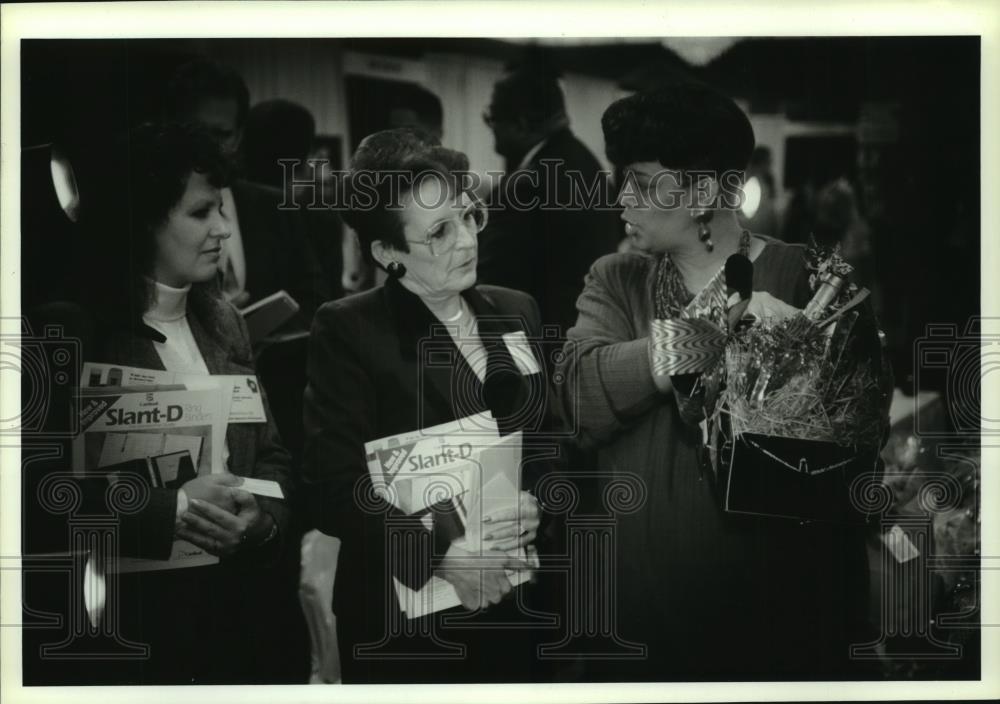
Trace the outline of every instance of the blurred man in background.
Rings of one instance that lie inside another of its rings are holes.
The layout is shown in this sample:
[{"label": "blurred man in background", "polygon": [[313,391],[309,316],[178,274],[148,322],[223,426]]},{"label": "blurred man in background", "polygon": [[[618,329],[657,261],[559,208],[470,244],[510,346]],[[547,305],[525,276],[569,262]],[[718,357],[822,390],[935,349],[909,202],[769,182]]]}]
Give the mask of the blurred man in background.
[{"label": "blurred man in background", "polygon": [[[230,224],[231,236],[225,243],[220,265],[225,296],[237,307],[243,307],[280,290],[286,290],[300,305],[295,327],[307,328],[316,307],[330,298],[329,276],[323,271],[308,241],[299,211],[279,209],[283,199],[282,190],[236,178],[230,187],[223,189],[223,212]],[[206,59],[195,59],[179,67],[167,85],[163,115],[170,121],[200,123],[213,133],[228,154],[235,156],[240,146],[249,109],[249,93],[243,79],[232,69]]]},{"label": "blurred man in background", "polygon": [[[309,162],[316,138],[316,124],[312,113],[303,105],[284,99],[273,99],[256,103],[251,108],[246,119],[240,151],[243,178],[282,191],[286,205],[294,204],[299,210],[308,239],[308,245],[318,258],[320,267],[326,276],[325,288],[321,294],[335,299],[343,294],[342,273],[343,269],[342,224],[334,211],[324,205],[324,194],[321,189],[323,165]],[[294,159],[295,165],[280,162]]]},{"label": "blurred man in background", "polygon": [[510,70],[495,86],[484,119],[493,132],[495,151],[505,159],[506,171],[491,199],[490,223],[480,236],[479,281],[530,292],[540,306],[543,322],[560,326],[560,338],[576,322],[576,300],[583,288],[583,278],[596,258],[616,250],[620,234],[615,212],[594,206],[607,202],[608,181],[595,156],[571,133],[564,98],[556,73],[539,66],[527,65]]},{"label": "blurred man in background", "polygon": [[421,130],[428,133],[441,142],[443,135],[443,109],[441,101],[437,95],[423,87],[415,84],[404,84],[404,87],[397,91],[389,111],[388,120],[389,128],[400,128],[407,127]]}]

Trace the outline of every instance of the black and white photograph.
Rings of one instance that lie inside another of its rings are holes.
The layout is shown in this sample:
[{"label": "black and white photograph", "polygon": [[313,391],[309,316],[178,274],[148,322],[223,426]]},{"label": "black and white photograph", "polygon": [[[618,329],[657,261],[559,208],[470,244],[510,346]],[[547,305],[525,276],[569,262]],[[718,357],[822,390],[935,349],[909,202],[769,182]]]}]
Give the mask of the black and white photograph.
[{"label": "black and white photograph", "polygon": [[995,290],[997,73],[1000,12],[980,3],[847,3],[841,10],[812,3],[746,3],[666,4],[379,2],[4,4],[1,398],[2,686],[12,702],[85,696],[288,700],[396,701],[406,695],[443,700],[587,701],[996,698],[996,481],[983,476],[998,415],[989,388],[1000,332]]}]

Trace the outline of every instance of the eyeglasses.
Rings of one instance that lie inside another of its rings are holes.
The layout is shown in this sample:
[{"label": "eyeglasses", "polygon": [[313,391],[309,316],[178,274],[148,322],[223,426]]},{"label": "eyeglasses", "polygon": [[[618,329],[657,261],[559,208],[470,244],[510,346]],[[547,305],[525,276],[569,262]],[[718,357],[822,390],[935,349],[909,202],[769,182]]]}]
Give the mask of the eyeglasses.
[{"label": "eyeglasses", "polygon": [[487,211],[484,205],[476,200],[464,207],[458,215],[446,220],[439,222],[427,230],[424,240],[405,240],[413,244],[422,244],[428,247],[432,255],[436,257],[442,256],[452,251],[458,242],[459,234],[459,228],[463,227],[474,235],[479,233],[485,228],[488,218]]}]

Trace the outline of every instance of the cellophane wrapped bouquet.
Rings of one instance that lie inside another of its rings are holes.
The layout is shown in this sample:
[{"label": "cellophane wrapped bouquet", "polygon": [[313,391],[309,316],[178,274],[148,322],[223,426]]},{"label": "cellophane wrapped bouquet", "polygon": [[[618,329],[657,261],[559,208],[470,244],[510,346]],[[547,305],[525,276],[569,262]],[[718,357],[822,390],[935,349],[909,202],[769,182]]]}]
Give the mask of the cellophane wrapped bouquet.
[{"label": "cellophane wrapped bouquet", "polygon": [[842,258],[838,248],[822,249],[813,243],[806,252],[813,298],[801,313],[779,319],[760,318],[753,325],[738,327],[728,338],[720,370],[724,382],[715,404],[715,415],[728,414],[729,428],[736,439],[743,433],[835,443],[842,446],[879,447],[884,441],[888,405],[891,400],[891,376],[884,351],[883,337],[870,311],[863,304],[869,292],[847,281],[852,269]]}]

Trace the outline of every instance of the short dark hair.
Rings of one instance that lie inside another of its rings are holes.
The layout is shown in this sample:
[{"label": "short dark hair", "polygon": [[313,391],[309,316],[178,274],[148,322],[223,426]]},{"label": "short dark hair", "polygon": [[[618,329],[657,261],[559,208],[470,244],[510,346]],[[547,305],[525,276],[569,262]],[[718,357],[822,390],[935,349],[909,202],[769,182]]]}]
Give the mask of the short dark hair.
[{"label": "short dark hair", "polygon": [[519,65],[511,69],[494,85],[490,106],[491,118],[502,120],[511,120],[524,119],[530,126],[536,126],[565,113],[565,99],[558,81],[558,73],[548,67],[542,66]]},{"label": "short dark hair", "polygon": [[237,118],[238,126],[244,125],[249,108],[249,91],[241,75],[230,67],[206,58],[196,58],[179,66],[167,83],[164,100],[164,120],[177,122],[186,121],[199,104],[208,99],[232,99],[236,101],[238,109]]},{"label": "short dark hair", "polygon": [[434,93],[420,85],[412,84],[403,84],[395,94],[389,108],[398,110],[410,109],[424,125],[431,126],[440,131],[443,126],[443,107],[440,98]]},{"label": "short dark hair", "polygon": [[642,92],[618,100],[605,111],[602,121],[607,157],[618,169],[641,161],[656,161],[666,168],[683,172],[706,171],[721,175],[727,171],[745,171],[755,144],[753,130],[748,118],[734,101],[704,84],[686,80],[679,81],[652,91]]},{"label": "short dark hair", "polygon": [[358,235],[365,258],[374,262],[370,251],[372,242],[379,241],[399,251],[408,252],[409,248],[404,235],[404,227],[400,212],[400,199],[407,194],[429,174],[443,179],[456,188],[461,188],[461,179],[468,173],[469,163],[465,154],[441,146],[437,138],[423,131],[410,128],[398,128],[374,133],[363,140],[352,158],[350,170],[346,178],[344,192],[346,208],[341,214],[344,220]]},{"label": "short dark hair", "polygon": [[[97,306],[121,308],[133,320],[144,312],[150,303],[150,288],[146,280],[153,268],[156,252],[155,231],[183,196],[192,172],[203,173],[211,185],[221,189],[227,182],[231,171],[230,164],[208,131],[194,124],[144,123],[110,144],[98,181],[81,201],[80,223],[88,237],[88,269],[93,275],[91,282],[93,288],[86,297],[95,300]],[[190,304],[204,307],[203,312],[212,312],[207,299],[216,296],[217,283],[193,286]]]},{"label": "short dark hair", "polygon": [[251,180],[283,189],[284,170],[277,159],[291,159],[306,160],[314,142],[316,130],[315,121],[310,111],[302,105],[283,99],[275,99],[256,103],[249,112],[241,145],[243,172]]}]

